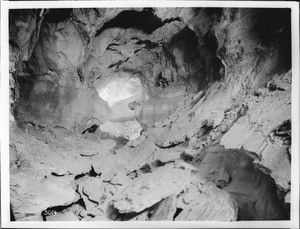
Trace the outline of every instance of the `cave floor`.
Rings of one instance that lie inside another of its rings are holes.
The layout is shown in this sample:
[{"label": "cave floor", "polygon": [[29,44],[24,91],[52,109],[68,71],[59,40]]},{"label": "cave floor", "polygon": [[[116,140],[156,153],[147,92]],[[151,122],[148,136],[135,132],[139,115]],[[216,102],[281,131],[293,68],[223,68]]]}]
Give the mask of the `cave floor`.
[{"label": "cave floor", "polygon": [[227,221],[244,220],[287,219],[287,214],[278,198],[276,186],[272,179],[254,167],[251,158],[246,154],[238,150],[226,150],[218,144],[194,155],[187,154],[188,141],[168,147],[159,147],[157,143],[157,129],[145,131],[138,139],[131,141],[125,141],[121,138],[112,137],[98,130],[94,133],[77,134],[69,132],[62,127],[50,128],[29,123],[20,127],[11,122],[10,131],[10,171],[11,207],[16,220],[72,221],[111,220],[219,220]]}]

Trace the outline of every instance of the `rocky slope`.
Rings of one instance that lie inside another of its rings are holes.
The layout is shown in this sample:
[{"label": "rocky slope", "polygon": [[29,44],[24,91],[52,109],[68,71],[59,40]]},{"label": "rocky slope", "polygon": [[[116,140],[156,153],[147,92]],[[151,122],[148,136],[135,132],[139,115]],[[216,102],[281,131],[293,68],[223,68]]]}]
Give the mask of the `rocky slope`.
[{"label": "rocky slope", "polygon": [[[291,186],[291,56],[290,13],[289,9],[165,8],[150,9],[134,8],[109,8],[105,9],[78,9],[12,10],[10,16],[10,102],[11,106],[10,137],[11,209],[16,220],[197,220],[280,220],[289,218],[289,194]],[[128,105],[137,100],[139,106],[132,110]]]}]

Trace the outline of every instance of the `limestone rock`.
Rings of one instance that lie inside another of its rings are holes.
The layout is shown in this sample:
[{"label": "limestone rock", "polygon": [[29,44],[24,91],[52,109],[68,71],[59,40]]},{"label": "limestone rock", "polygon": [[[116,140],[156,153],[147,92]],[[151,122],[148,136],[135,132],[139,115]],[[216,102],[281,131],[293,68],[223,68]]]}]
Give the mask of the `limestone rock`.
[{"label": "limestone rock", "polygon": [[121,185],[125,187],[128,186],[131,181],[130,178],[123,173],[118,173],[117,175],[113,177],[113,178],[110,182],[115,185]]},{"label": "limestone rock", "polygon": [[[263,100],[257,101],[253,101],[255,96],[248,97],[249,105],[249,110],[246,116],[241,117],[229,130],[221,139],[221,144],[225,145],[226,148],[238,148],[242,147],[247,150],[256,153],[259,158],[257,162],[260,163],[268,168],[272,171],[274,170],[274,174],[271,175],[282,188],[287,189],[289,188],[290,174],[290,163],[288,158],[287,147],[274,142],[274,136],[276,128],[285,121],[289,119],[291,115],[290,90],[287,79],[291,77],[289,72],[276,78],[276,82],[282,82],[287,89],[283,91],[278,91],[275,93],[269,91],[261,92],[265,94]],[[262,163],[258,161],[263,160]]]},{"label": "limestone rock", "polygon": [[114,207],[118,209],[121,213],[140,212],[145,209],[153,205],[163,199],[173,194],[177,194],[183,189],[185,185],[189,184],[192,178],[189,172],[181,169],[172,168],[172,165],[166,165],[151,173],[143,174],[133,181],[133,183],[124,190],[116,199],[114,203]]},{"label": "limestone rock", "polygon": [[224,191],[219,189],[213,184],[207,183],[201,187],[198,194],[178,215],[175,220],[177,221],[181,221],[185,220],[190,221],[237,221],[238,209],[237,204],[233,198],[229,194]]},{"label": "limestone rock", "polygon": [[[203,177],[207,180],[214,183],[232,196],[238,204],[239,210],[239,219],[244,220],[252,220],[282,218],[286,217],[282,206],[278,203],[277,188],[273,179],[261,171],[252,163],[253,159],[241,150],[225,149],[221,146],[216,145],[215,147],[210,147],[209,151],[199,158],[195,157],[195,161],[199,176]],[[269,210],[262,211],[262,209],[267,209]]]},{"label": "limestone rock", "polygon": [[47,73],[48,69],[52,70],[57,72],[67,68],[80,66],[83,61],[84,51],[86,44],[83,37],[72,23],[67,21],[65,22],[61,22],[57,24],[49,23],[51,24],[44,24],[41,28],[40,36],[32,55],[29,61],[29,66],[33,71],[38,72]]},{"label": "limestone rock", "polygon": [[152,221],[173,221],[173,216],[175,215],[176,209],[176,204],[177,200],[175,196],[173,195],[166,198],[159,203],[158,207],[154,210],[153,214],[150,219]]},{"label": "limestone rock", "polygon": [[11,187],[11,203],[13,207],[13,212],[16,219],[21,220],[31,220],[32,217],[36,217],[35,220],[40,220],[41,212],[49,207],[54,206],[67,205],[77,201],[77,197],[75,191],[71,188],[71,184],[63,180],[58,181],[56,180],[44,180],[39,178],[32,174],[24,174],[21,181],[17,175],[12,176]]},{"label": "limestone rock", "polygon": [[81,184],[82,186],[82,192],[84,192],[88,197],[91,201],[100,202],[104,188],[104,186],[105,186],[100,178],[95,177],[91,177],[87,179]]},{"label": "limestone rock", "polygon": [[270,170],[271,170],[271,174],[270,174],[274,179],[278,185],[279,185],[286,190],[290,189],[291,171],[291,166],[287,148],[286,147],[282,147],[275,144],[268,144],[262,154],[262,158],[260,162],[257,162]]},{"label": "limestone rock", "polygon": [[121,12],[121,9],[115,8],[99,8],[95,9],[75,8],[72,12],[72,17],[74,17],[73,23],[78,26],[80,31],[83,31],[84,34],[90,38],[88,39],[93,39],[96,34],[97,30],[99,30],[104,24],[104,23],[108,21]]}]

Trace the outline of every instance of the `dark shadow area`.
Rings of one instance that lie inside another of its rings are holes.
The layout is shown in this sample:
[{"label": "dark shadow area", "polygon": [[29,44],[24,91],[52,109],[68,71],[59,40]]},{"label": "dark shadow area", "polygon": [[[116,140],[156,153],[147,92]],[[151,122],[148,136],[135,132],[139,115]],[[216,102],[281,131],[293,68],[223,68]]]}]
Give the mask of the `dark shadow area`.
[{"label": "dark shadow area", "polygon": [[273,42],[284,43],[288,46],[291,42],[291,9],[288,8],[284,9],[268,8],[270,9],[255,9],[257,13],[256,14],[255,23],[251,32],[261,41],[263,45],[269,45]]},{"label": "dark shadow area", "polygon": [[[172,37],[171,41],[169,42],[168,47],[170,51],[174,56],[172,60],[178,68],[184,66],[186,71],[188,75],[187,77],[191,85],[198,91],[206,88],[208,84],[216,81],[221,79],[223,74],[222,73],[224,67],[220,60],[217,56],[218,42],[213,32],[210,31],[202,35],[201,43],[198,42],[198,38],[195,32],[188,27],[185,28]],[[214,12],[209,12],[212,14]],[[219,13],[215,14],[218,15]]]},{"label": "dark shadow area", "polygon": [[186,27],[172,37],[170,42],[169,43],[169,47],[172,49],[177,49],[182,52],[182,57],[184,62],[189,63],[193,61],[195,59],[199,57],[199,52],[197,48],[198,46],[198,40],[196,35],[194,31],[187,27]]},{"label": "dark shadow area", "polygon": [[96,36],[106,29],[109,28],[125,28],[123,29],[131,28],[135,28],[141,30],[146,33],[149,34],[164,24],[160,19],[153,14],[153,10],[152,9],[148,9],[146,8],[139,12],[138,11],[130,10],[123,11],[119,14],[113,19],[108,22],[106,22],[102,28],[98,31]]},{"label": "dark shadow area", "polygon": [[[211,31],[206,34],[205,35],[203,39],[203,44],[199,49],[204,58],[206,63],[205,68],[205,74],[206,76],[203,85],[207,85],[210,82],[214,82],[221,79],[224,75],[225,74],[224,70],[225,70],[223,65],[220,59],[217,54],[218,46],[218,42],[215,34]],[[209,53],[209,55],[205,55],[205,53]]]},{"label": "dark shadow area", "polygon": [[98,125],[94,124],[93,125],[82,132],[82,134],[85,134],[86,132],[90,133],[94,133],[99,127]]},{"label": "dark shadow area", "polygon": [[65,21],[69,19],[73,11],[73,9],[70,9],[67,8],[63,9],[50,9],[48,15],[47,13],[44,19],[45,22],[53,23],[57,23]]},{"label": "dark shadow area", "polygon": [[224,149],[223,146],[218,145],[211,148],[205,152],[205,156],[201,155],[195,157],[193,164],[199,168],[199,174],[204,175],[206,179],[216,184],[220,188],[228,192],[235,199],[238,204],[238,220],[289,220],[289,208],[284,203],[284,193],[277,187],[275,182],[272,177],[264,173],[253,163],[253,159],[244,152],[244,150],[232,149]]},{"label": "dark shadow area", "polygon": [[275,72],[288,71],[291,67],[291,9],[288,8],[284,9],[268,8],[270,9],[255,9],[257,13],[256,12],[255,22],[251,32],[255,38],[259,40],[261,44],[267,47],[275,46],[280,48],[281,64],[280,68]]},{"label": "dark shadow area", "polygon": [[175,221],[175,218],[181,213],[183,209],[181,208],[177,208],[175,213],[173,217],[173,221]]},{"label": "dark shadow area", "polygon": [[10,204],[10,221],[15,221],[15,217],[12,209],[12,207]]}]

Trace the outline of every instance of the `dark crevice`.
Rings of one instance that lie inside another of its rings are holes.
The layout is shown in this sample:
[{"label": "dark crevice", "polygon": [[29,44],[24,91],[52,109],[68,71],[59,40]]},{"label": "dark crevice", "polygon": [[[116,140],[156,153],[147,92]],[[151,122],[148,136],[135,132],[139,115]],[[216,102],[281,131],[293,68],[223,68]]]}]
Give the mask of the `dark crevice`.
[{"label": "dark crevice", "polygon": [[15,218],[12,208],[12,206],[10,203],[10,221],[16,221]]},{"label": "dark crevice", "polygon": [[108,68],[113,68],[114,67],[119,68],[119,66],[123,63],[124,63],[129,60],[129,58],[128,56],[125,60],[121,60],[108,66]]},{"label": "dark crevice", "polygon": [[44,19],[45,22],[53,23],[57,23],[65,21],[69,19],[70,18],[73,11],[73,9],[70,9],[67,8],[63,9],[50,9],[48,15],[47,13]]},{"label": "dark crevice", "polygon": [[193,156],[188,154],[184,152],[182,154],[181,152],[180,158],[186,162],[192,162],[194,158]]},{"label": "dark crevice", "polygon": [[154,161],[150,164],[154,167],[161,167],[165,165],[166,163],[163,162],[157,159],[157,160]]},{"label": "dark crevice", "polygon": [[93,203],[97,205],[98,207],[99,203],[98,202],[93,200],[89,198],[88,194],[83,191],[85,190],[82,190],[82,194],[87,197],[88,200]]},{"label": "dark crevice", "polygon": [[138,49],[134,51],[135,54],[139,52],[139,51],[143,49]]},{"label": "dark crevice", "polygon": [[94,166],[91,166],[91,170],[89,171],[88,175],[92,177],[95,177],[99,175],[100,177],[101,173],[99,174],[96,173],[93,167]]},{"label": "dark crevice", "polygon": [[144,165],[140,168],[140,170],[143,174],[144,173],[151,173],[151,168],[149,164],[146,164]]},{"label": "dark crevice", "polygon": [[99,127],[99,125],[93,124],[93,125],[82,132],[82,134],[85,134],[86,132],[90,133],[94,133]]},{"label": "dark crevice", "polygon": [[166,149],[175,148],[176,147],[185,142],[183,141],[181,142],[171,142],[166,146],[164,146],[160,143],[155,143],[157,147],[158,146],[159,148]]},{"label": "dark crevice", "polygon": [[196,35],[195,32],[188,27],[186,27],[180,31],[172,37],[168,45],[171,49],[175,48],[181,51],[182,53],[182,57],[184,62],[188,63],[192,61],[199,56],[198,45],[198,40]]},{"label": "dark crevice", "polygon": [[156,76],[154,85],[157,87],[162,87],[163,89],[167,87],[168,85],[169,87],[169,79],[163,77],[162,74],[163,73],[159,73],[157,77]]},{"label": "dark crevice", "polygon": [[58,174],[55,172],[51,172],[52,177],[53,176],[60,177],[64,176],[64,174]]},{"label": "dark crevice", "polygon": [[76,180],[85,176],[86,174],[85,173],[81,173],[81,174],[76,175],[74,179],[75,180]]},{"label": "dark crevice", "polygon": [[166,19],[163,21],[163,25],[169,23],[174,22],[172,21],[176,21],[180,22],[182,20],[178,17],[174,18],[170,18]]},{"label": "dark crevice", "polygon": [[113,43],[109,45],[106,49],[110,51],[114,51],[118,53],[119,54],[121,54],[121,52],[119,52],[119,50],[114,47],[117,47],[121,45]]},{"label": "dark crevice", "polygon": [[126,174],[130,179],[134,179],[138,177],[139,175],[137,171],[138,170],[135,170]]},{"label": "dark crevice", "polygon": [[201,127],[201,129],[203,132],[202,131],[202,136],[206,135],[210,133],[211,130],[212,132],[213,126],[211,125],[205,125]]},{"label": "dark crevice", "polygon": [[177,208],[175,213],[173,217],[173,221],[175,221],[176,217],[180,214],[183,209],[181,208]]},{"label": "dark crevice", "polygon": [[149,41],[151,40],[140,40],[138,41],[134,44],[139,45],[145,45],[145,48],[149,50],[156,48],[160,45],[159,44],[155,42]]},{"label": "dark crevice", "polygon": [[291,120],[289,119],[285,121],[277,127],[275,134],[279,136],[281,135],[290,134],[291,134]]},{"label": "dark crevice", "polygon": [[225,71],[224,73],[225,67],[222,63],[221,59],[225,59],[225,55],[226,51],[225,47],[218,48],[218,41],[213,31],[209,31],[204,37],[203,42],[203,47],[211,53],[214,54],[212,58],[208,60],[207,58],[206,62],[205,71],[207,75],[211,75],[211,79],[207,79],[208,81],[212,81],[213,82],[219,80],[223,77],[224,77]]},{"label": "dark crevice", "polygon": [[98,154],[96,153],[94,154],[80,154],[80,156],[85,157],[92,157]]},{"label": "dark crevice", "polygon": [[103,183],[105,183],[115,186],[122,186],[124,185],[117,183],[113,183],[110,179],[109,181],[105,180],[103,180]]},{"label": "dark crevice", "polygon": [[292,137],[291,134],[291,121],[290,119],[283,122],[283,123],[279,125],[276,129],[272,131],[275,137],[280,138],[285,146],[290,146],[291,144]]},{"label": "dark crevice", "polygon": [[272,83],[268,85],[268,90],[271,91],[285,91],[285,89],[279,87],[274,84],[272,84]]},{"label": "dark crevice", "polygon": [[101,176],[101,173],[97,174],[94,169],[92,165],[90,171],[86,173],[82,173],[75,176],[74,180],[77,180],[87,175],[91,177],[94,177]]}]

